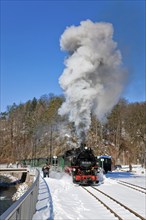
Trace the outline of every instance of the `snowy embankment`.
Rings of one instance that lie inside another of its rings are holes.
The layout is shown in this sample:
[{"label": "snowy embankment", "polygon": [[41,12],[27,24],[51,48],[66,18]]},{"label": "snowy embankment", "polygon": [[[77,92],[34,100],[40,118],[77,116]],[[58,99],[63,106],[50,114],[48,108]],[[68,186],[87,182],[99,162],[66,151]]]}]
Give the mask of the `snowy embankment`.
[{"label": "snowy embankment", "polygon": [[19,185],[16,192],[12,197],[12,200],[15,201],[19,199],[28,189],[30,187],[25,183],[23,183]]},{"label": "snowy embankment", "polygon": [[[15,201],[19,199],[28,189],[29,187],[32,183],[33,180],[34,182],[35,176],[35,169],[28,167],[27,168],[28,170],[30,175],[34,176],[34,179],[29,180],[29,182],[20,183],[20,179],[10,174],[8,174],[2,173],[0,176],[0,184],[4,185],[2,186],[7,186],[9,187],[12,182],[12,185],[15,185],[17,190],[12,197],[12,200]],[[8,165],[4,164],[0,166],[2,167],[0,168],[3,168],[8,167],[6,166]],[[12,168],[16,168],[16,164],[15,166],[14,164]]]},{"label": "snowy embankment", "polygon": [[[71,219],[73,220],[78,219],[78,220],[82,219],[86,220],[91,219],[105,219],[109,220],[114,219],[110,212],[104,209],[102,205],[98,204],[96,200],[86,193],[82,188],[82,187],[72,183],[72,177],[62,172],[60,173],[52,171],[49,178],[44,178],[40,177],[40,182],[38,200],[36,207],[36,212],[33,217],[33,220],[41,220],[39,219],[45,220],[49,219],[60,220]],[[119,187],[115,180],[111,179],[113,177],[119,179],[121,178],[134,183],[141,182],[141,185],[145,186],[145,173],[144,169],[138,168],[134,168],[132,173],[125,171],[126,172],[119,171],[115,171],[106,175],[100,174],[100,183],[96,187],[100,188],[113,195],[120,199],[122,198],[124,202],[130,203],[130,207],[136,207],[138,202],[134,202],[139,200],[143,203],[143,199],[141,201],[138,193],[134,193],[134,201],[130,199],[133,194],[132,191],[129,197],[123,196],[130,192],[126,187],[124,193],[120,194]],[[139,208],[142,213],[144,212],[144,204],[139,204]]]},{"label": "snowy embankment", "polygon": [[12,175],[8,174],[2,174],[1,179],[0,177],[0,182],[4,188],[4,186],[10,187],[12,185],[10,185],[12,182],[13,186],[14,184],[17,190],[12,197],[12,200],[15,201],[19,199],[28,189],[28,185],[25,183],[20,184],[19,181],[20,180],[16,177]]},{"label": "snowy embankment", "polygon": [[31,174],[34,178],[29,180],[29,181],[22,183],[16,186],[17,188],[17,190],[15,194],[13,195],[12,200],[15,201],[19,199],[29,188],[35,179],[36,178],[35,175],[35,169],[32,168],[31,170],[29,166],[28,171],[29,169],[29,176]]}]

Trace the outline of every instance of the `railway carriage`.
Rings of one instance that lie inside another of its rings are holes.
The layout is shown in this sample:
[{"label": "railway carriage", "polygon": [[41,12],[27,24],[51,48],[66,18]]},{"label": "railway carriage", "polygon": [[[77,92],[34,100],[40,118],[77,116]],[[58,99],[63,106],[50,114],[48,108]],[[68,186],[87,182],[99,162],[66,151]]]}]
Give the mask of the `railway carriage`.
[{"label": "railway carriage", "polygon": [[104,171],[106,174],[107,172],[112,170],[112,160],[111,156],[105,155],[101,155],[103,156],[97,156],[98,163],[99,167],[101,167]]}]

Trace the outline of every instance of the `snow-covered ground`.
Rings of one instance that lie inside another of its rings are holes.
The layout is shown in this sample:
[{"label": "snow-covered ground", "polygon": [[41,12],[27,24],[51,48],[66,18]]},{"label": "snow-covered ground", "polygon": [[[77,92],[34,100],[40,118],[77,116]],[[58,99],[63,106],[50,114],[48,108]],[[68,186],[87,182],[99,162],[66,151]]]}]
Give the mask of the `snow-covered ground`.
[{"label": "snow-covered ground", "polygon": [[[75,220],[91,220],[95,219],[102,220],[104,219],[111,220],[116,218],[98,202],[97,204],[97,200],[91,196],[80,186],[73,184],[71,177],[69,175],[62,172],[58,172],[52,171],[49,178],[44,178],[40,177],[40,182],[38,200],[36,207],[36,212],[33,217],[33,220],[43,220],[48,219],[53,220],[66,220],[70,219]],[[145,219],[146,217],[146,202],[146,195],[135,191],[135,192],[131,189],[121,186],[114,180],[112,178],[132,183],[139,186],[146,187],[146,174],[144,170],[139,166],[133,167],[133,172],[127,172],[127,167],[123,170],[117,170],[102,176],[100,175],[101,182],[96,187],[101,190],[103,190],[110,195],[124,203],[132,209],[136,211],[138,210]],[[133,220],[132,218],[128,220]]]}]

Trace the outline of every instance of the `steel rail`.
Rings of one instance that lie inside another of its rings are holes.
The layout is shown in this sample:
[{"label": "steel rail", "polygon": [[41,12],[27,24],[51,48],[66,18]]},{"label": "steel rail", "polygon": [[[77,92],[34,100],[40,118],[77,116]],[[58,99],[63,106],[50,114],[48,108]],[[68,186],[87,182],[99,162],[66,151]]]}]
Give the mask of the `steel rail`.
[{"label": "steel rail", "polygon": [[138,187],[138,188],[146,190],[146,188],[144,187],[139,186],[134,184],[128,183],[124,181],[118,180],[121,182],[126,183],[133,186]]},{"label": "steel rail", "polygon": [[82,186],[82,188],[88,192],[90,194],[96,199],[103,205],[112,213],[113,213],[115,217],[116,217],[120,220],[125,220],[123,219],[112,209],[108,206],[101,200],[91,192],[86,188]]},{"label": "steel rail", "polygon": [[[133,189],[142,193],[146,194],[146,188],[133,184],[123,181],[114,179],[115,178],[111,178],[111,179],[116,180],[117,183],[125,186],[129,188]],[[141,190],[145,190],[145,192],[143,191]],[[133,188],[136,187],[138,188]]]},{"label": "steel rail", "polygon": [[90,187],[97,191],[109,198],[118,204],[123,207],[136,216],[142,220],[146,220],[143,216],[140,215],[136,212],[125,205],[115,199],[102,191],[92,186]]},{"label": "steel rail", "polygon": [[128,185],[134,186],[141,189],[146,190],[146,188],[144,187],[139,186],[131,183],[119,180],[118,180],[114,178],[109,178],[115,180],[118,182],[120,182],[124,183]]},{"label": "steel rail", "polygon": [[[139,187],[135,185],[123,182],[119,181],[118,182],[117,180],[118,184],[120,184],[127,187],[140,192],[146,194],[146,191],[145,192],[140,190],[143,189],[145,190],[143,187]],[[140,189],[133,188],[136,187]]]}]

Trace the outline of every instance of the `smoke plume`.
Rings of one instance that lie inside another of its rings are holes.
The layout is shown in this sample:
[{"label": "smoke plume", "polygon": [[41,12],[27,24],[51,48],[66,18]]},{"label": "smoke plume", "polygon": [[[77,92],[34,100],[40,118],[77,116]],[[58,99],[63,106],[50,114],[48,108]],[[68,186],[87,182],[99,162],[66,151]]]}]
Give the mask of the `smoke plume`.
[{"label": "smoke plume", "polygon": [[59,110],[59,115],[68,115],[70,122],[74,122],[78,136],[83,141],[91,123],[91,113],[95,115],[101,121],[107,112],[108,113],[112,108],[118,101],[122,92],[125,83],[125,79],[126,75],[122,68],[121,58],[121,54],[117,47],[117,43],[113,41],[113,28],[112,24],[103,22],[95,23],[89,20],[81,22],[79,26],[75,26],[67,27],[61,37],[60,41],[61,49],[68,52],[68,56],[65,61],[65,68],[59,80],[60,85],[64,91],[65,97],[65,101]]}]

